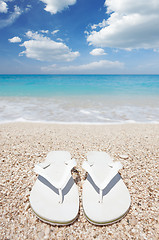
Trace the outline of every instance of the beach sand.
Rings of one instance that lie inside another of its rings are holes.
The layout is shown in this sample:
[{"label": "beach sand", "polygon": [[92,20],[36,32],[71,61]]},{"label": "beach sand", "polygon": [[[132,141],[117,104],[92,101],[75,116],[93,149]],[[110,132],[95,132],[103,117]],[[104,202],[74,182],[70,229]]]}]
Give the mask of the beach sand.
[{"label": "beach sand", "polygon": [[[1,229],[0,231],[1,239],[40,239],[117,239],[158,239],[159,220],[157,208],[158,194],[158,171],[159,149],[159,125],[155,124],[138,124],[104,125],[67,125],[49,124],[27,123],[0,124],[0,140],[1,182],[0,186],[1,190],[1,202],[2,214],[0,214],[0,221]],[[77,160],[77,172],[73,171],[73,176],[79,188],[80,200],[80,213],[78,218],[72,225],[63,227],[52,226],[41,221],[34,215],[29,205],[29,193],[37,177],[33,170],[35,164],[43,161],[47,154],[50,150],[65,150],[70,152],[72,157]],[[86,153],[93,150],[105,151],[111,155],[116,160],[120,161],[124,166],[120,173],[124,181],[130,192],[132,201],[130,210],[126,216],[119,222],[108,226],[96,226],[89,223],[85,218],[83,212],[81,191],[85,175],[85,171],[81,169],[81,164],[86,157]]]}]

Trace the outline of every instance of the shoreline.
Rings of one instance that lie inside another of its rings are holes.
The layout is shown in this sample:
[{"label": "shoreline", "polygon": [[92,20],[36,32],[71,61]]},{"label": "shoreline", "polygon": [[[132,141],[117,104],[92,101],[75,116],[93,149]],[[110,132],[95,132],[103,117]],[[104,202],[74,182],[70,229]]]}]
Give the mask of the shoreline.
[{"label": "shoreline", "polygon": [[122,121],[118,122],[69,122],[51,121],[38,121],[20,120],[16,120],[14,121],[2,121],[1,120],[0,125],[7,124],[41,124],[46,125],[44,124],[53,125],[71,125],[90,126],[88,125],[93,126],[93,125],[97,126],[104,125],[102,126],[117,125],[141,125],[158,125],[159,123],[159,121],[145,122],[137,122],[133,120]]},{"label": "shoreline", "polygon": [[[120,124],[98,125],[65,124],[35,123],[21,123],[13,122],[15,123],[0,124],[0,151],[2,182],[1,184],[2,192],[2,218],[0,215],[1,235],[1,239],[86,239],[150,239],[157,240],[158,236],[159,222],[157,205],[158,197],[158,174],[157,167],[159,156],[159,124]],[[76,172],[73,172],[73,177],[78,186],[80,199],[80,211],[78,219],[71,225],[63,227],[51,226],[43,222],[36,218],[31,210],[28,198],[33,185],[37,177],[33,170],[35,164],[44,160],[48,152],[53,150],[65,150],[71,152],[71,157],[76,159],[77,163]],[[120,172],[122,178],[130,192],[131,198],[131,207],[127,215],[120,221],[111,225],[99,227],[89,223],[84,216],[82,205],[82,187],[85,176],[85,172],[81,166],[83,161],[86,157],[87,152],[92,150],[100,151],[104,151],[110,154],[115,160],[119,161],[123,164],[123,168]],[[122,155],[128,155],[125,160]]]}]

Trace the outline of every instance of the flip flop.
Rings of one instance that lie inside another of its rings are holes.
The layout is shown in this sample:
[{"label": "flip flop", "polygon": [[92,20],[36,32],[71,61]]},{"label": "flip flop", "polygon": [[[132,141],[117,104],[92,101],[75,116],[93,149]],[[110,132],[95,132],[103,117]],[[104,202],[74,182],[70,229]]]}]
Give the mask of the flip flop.
[{"label": "flip flop", "polygon": [[131,201],[129,192],[120,175],[117,171],[122,168],[121,162],[113,162],[113,160],[107,153],[103,152],[94,152],[96,151],[87,153],[87,161],[84,161],[82,166],[88,173],[87,178],[84,183],[83,186],[82,198],[83,204],[84,213],[88,221],[96,225],[107,225],[117,221],[124,217],[129,210]]},{"label": "flip flop", "polygon": [[75,221],[78,215],[79,209],[79,199],[78,190],[77,186],[74,181],[71,174],[71,169],[76,166],[76,162],[73,158],[72,160],[69,152],[61,151],[51,151],[47,156],[45,162],[39,164],[35,166],[34,171],[39,175],[32,189],[30,196],[30,204],[32,209],[38,218],[45,222],[49,223],[53,225],[66,225],[70,224]]}]

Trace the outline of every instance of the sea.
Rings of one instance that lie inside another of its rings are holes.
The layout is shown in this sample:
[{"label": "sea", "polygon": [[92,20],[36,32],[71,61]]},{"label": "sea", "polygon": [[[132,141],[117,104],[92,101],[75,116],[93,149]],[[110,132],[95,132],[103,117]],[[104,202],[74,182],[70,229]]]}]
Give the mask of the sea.
[{"label": "sea", "polygon": [[135,123],[159,123],[159,75],[0,75],[0,123],[13,122],[41,122],[46,123],[91,124],[104,124]]}]

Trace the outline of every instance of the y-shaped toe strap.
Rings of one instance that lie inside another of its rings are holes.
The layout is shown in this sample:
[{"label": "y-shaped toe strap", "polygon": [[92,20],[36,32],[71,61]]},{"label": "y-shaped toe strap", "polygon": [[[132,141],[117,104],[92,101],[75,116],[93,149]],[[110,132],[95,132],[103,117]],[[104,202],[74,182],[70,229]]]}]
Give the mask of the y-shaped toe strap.
[{"label": "y-shaped toe strap", "polygon": [[61,181],[57,181],[53,179],[53,177],[48,176],[45,169],[51,165],[51,163],[48,163],[46,167],[46,165],[42,167],[41,166],[40,164],[35,165],[34,169],[35,173],[36,173],[41,176],[43,177],[50,183],[55,187],[58,189],[59,195],[59,201],[61,204],[63,200],[62,193],[63,188],[65,187],[68,182],[70,178],[70,173],[72,168],[76,166],[76,162],[75,159],[73,159],[71,160],[64,162],[65,166],[66,164],[66,168],[64,172],[62,178],[61,176]]},{"label": "y-shaped toe strap", "polygon": [[122,170],[122,164],[119,162],[113,162],[107,165],[111,168],[111,169],[109,174],[108,174],[104,180],[105,181],[101,181],[96,177],[95,173],[95,169],[94,169],[91,167],[95,164],[93,162],[85,161],[84,161],[82,165],[83,169],[85,169],[89,174],[98,188],[99,188],[99,202],[102,203],[103,199],[103,190],[109,183],[114,177],[118,172],[121,168]]}]

